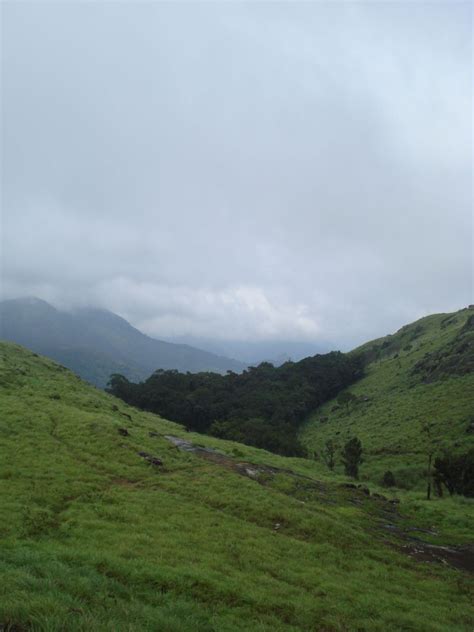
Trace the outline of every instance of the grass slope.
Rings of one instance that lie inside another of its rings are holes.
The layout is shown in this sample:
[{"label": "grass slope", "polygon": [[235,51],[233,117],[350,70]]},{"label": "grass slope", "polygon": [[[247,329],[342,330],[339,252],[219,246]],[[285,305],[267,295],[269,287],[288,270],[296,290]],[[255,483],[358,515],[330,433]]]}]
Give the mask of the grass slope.
[{"label": "grass slope", "polygon": [[[135,409],[88,385],[60,366],[12,344],[2,344],[0,372],[0,503],[3,519],[0,524],[0,629],[14,631],[139,630],[224,632],[245,631],[371,631],[410,630],[447,632],[471,630],[474,622],[466,575],[451,568],[415,561],[388,544],[389,535],[378,528],[378,513],[388,511],[375,500],[341,487],[312,461],[279,457],[253,448],[183,432],[179,426]],[[163,437],[169,433],[216,447],[234,458],[286,469],[254,480],[239,475],[235,470],[178,450]],[[143,450],[163,459],[163,467],[153,467],[137,453]],[[122,436],[117,429],[126,426],[130,436]]]},{"label": "grass slope", "polygon": [[403,328],[393,335],[370,342],[353,352],[366,352],[371,359],[366,376],[347,390],[358,397],[358,401],[348,406],[339,406],[336,400],[331,400],[315,412],[301,430],[300,439],[309,450],[320,454],[327,439],[336,440],[341,447],[354,434],[361,439],[365,453],[365,460],[360,473],[361,479],[379,482],[386,470],[392,470],[399,486],[406,488],[421,488],[426,463],[425,442],[421,428],[424,422],[433,422],[440,451],[444,448],[455,451],[464,450],[474,445],[474,375],[473,370],[474,348],[474,329],[472,325],[474,309],[468,308],[452,314],[441,314],[429,316]]}]

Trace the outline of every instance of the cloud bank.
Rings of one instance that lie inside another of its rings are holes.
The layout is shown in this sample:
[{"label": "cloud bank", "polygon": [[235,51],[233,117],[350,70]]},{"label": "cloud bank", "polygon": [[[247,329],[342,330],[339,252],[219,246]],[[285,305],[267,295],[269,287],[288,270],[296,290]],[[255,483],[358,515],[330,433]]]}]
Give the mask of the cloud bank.
[{"label": "cloud bank", "polygon": [[116,311],[156,337],[185,335],[248,340],[333,340],[343,347],[380,335],[422,315],[459,308],[473,301],[472,133],[472,9],[470,3],[37,3],[6,3],[3,8],[3,46],[2,291],[4,296],[36,295],[63,307],[92,304]]}]

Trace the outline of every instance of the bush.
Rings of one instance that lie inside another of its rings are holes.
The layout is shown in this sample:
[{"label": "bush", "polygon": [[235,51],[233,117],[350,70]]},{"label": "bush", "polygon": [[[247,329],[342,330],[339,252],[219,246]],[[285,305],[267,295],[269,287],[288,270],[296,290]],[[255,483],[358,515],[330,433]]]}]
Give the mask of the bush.
[{"label": "bush", "polygon": [[396,482],[395,477],[392,471],[389,470],[384,473],[382,481],[382,486],[387,488],[396,486]]},{"label": "bush", "polygon": [[344,465],[346,475],[350,476],[358,480],[358,472],[359,466],[362,462],[362,445],[360,441],[356,436],[347,442],[344,447],[342,460]]},{"label": "bush", "polygon": [[474,497],[474,449],[471,450],[464,454],[456,455],[446,453],[441,457],[436,458],[434,465],[434,479],[436,484],[440,487],[443,485],[447,488],[450,495],[455,493],[469,497]]}]

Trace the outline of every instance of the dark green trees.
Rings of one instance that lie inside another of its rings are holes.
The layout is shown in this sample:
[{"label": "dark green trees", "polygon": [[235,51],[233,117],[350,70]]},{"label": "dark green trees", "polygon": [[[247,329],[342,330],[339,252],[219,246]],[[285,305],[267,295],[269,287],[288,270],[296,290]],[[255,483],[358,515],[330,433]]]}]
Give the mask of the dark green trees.
[{"label": "dark green trees", "polygon": [[110,376],[106,391],[122,399],[128,403],[132,403],[133,396],[132,395],[132,391],[135,384],[131,383],[126,377],[120,374],[115,373]]},{"label": "dark green trees", "polygon": [[348,441],[343,448],[342,459],[344,466],[346,475],[353,477],[353,478],[358,479],[358,475],[359,467],[363,460],[362,457],[362,443],[356,436]]},{"label": "dark green trees", "polygon": [[330,438],[325,444],[323,452],[323,459],[326,464],[330,470],[333,470],[335,465],[335,458],[337,446]]},{"label": "dark green trees", "polygon": [[241,374],[192,373],[158,370],[144,382],[132,384],[121,376],[111,376],[109,392],[140,408],[159,414],[167,419],[181,423],[191,430],[213,434],[225,439],[235,440],[291,456],[304,456],[304,451],[297,438],[298,427],[307,415],[327,400],[332,398],[363,375],[363,358],[353,355],[333,352],[303,359],[299,362],[288,362],[277,368],[268,362],[248,369]]},{"label": "dark green trees", "polygon": [[453,455],[446,452],[441,456],[435,459],[434,466],[434,480],[439,486],[444,485],[447,489],[450,495],[455,494],[460,494],[469,497],[474,497],[474,449],[472,449],[464,454]]}]

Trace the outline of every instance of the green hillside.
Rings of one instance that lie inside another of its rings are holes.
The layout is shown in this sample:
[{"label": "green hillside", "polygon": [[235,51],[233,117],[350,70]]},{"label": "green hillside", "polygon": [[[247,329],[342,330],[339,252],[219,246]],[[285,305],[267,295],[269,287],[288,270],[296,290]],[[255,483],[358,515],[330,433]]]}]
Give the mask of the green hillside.
[{"label": "green hillside", "polygon": [[[474,623],[468,574],[459,568],[473,563],[468,549],[453,546],[468,540],[473,507],[465,498],[435,501],[415,519],[412,501],[398,505],[345,484],[315,461],[277,456],[261,450],[186,432],[180,426],[135,409],[90,386],[59,365],[12,344],[1,344],[0,385],[0,582],[0,629],[14,631],[137,630],[225,632],[394,630],[471,631]],[[438,548],[410,536],[428,521],[431,529],[417,532],[426,540],[450,547]],[[208,449],[192,447],[203,443]]]},{"label": "green hillside", "polygon": [[365,461],[360,470],[361,479],[380,483],[385,471],[392,470],[398,485],[407,489],[421,487],[426,466],[426,438],[421,430],[423,423],[432,422],[437,453],[464,451],[474,446],[474,309],[472,306],[455,313],[432,315],[404,327],[395,334],[367,343],[352,353],[364,353],[368,362],[366,376],[346,390],[358,399],[344,405],[334,399],[319,407],[300,431],[300,439],[309,451],[320,455],[326,442],[330,439],[342,446],[350,437],[357,436],[362,441]]}]

